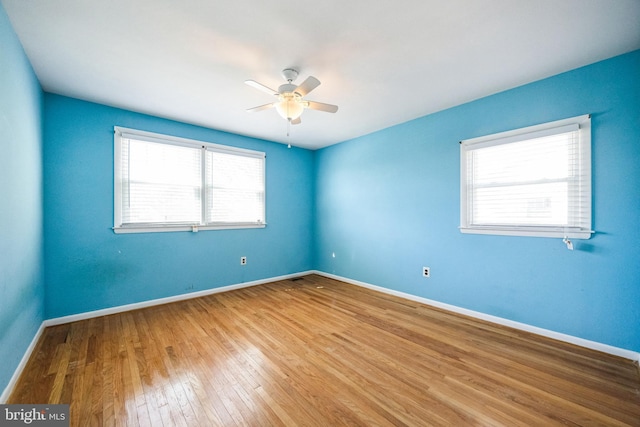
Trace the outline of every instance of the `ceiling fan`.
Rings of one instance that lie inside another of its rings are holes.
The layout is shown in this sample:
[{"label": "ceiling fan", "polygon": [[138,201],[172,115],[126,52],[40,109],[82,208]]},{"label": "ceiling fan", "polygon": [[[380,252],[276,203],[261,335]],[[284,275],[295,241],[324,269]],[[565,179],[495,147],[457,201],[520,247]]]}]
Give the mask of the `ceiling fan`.
[{"label": "ceiling fan", "polygon": [[291,68],[287,68],[282,71],[282,75],[287,82],[279,87],[277,91],[253,80],[245,80],[246,84],[259,90],[277,97],[278,101],[248,109],[247,112],[256,112],[265,110],[271,108],[275,108],[280,115],[294,125],[302,123],[300,117],[305,108],[327,112],[334,113],[338,110],[338,106],[319,102],[305,100],[304,97],[321,83],[317,78],[310,76],[301,84],[297,86],[292,83],[298,76],[298,70]]}]

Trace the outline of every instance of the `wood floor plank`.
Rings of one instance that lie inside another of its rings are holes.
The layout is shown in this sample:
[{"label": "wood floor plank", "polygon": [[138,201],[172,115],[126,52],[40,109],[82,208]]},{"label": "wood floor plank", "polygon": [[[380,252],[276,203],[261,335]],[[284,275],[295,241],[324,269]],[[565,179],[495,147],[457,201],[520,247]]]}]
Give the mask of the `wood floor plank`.
[{"label": "wood floor plank", "polygon": [[70,403],[71,426],[365,426],[449,426],[454,425],[543,426],[640,426],[640,372],[635,362],[480,320],[315,275],[293,280],[285,280],[185,301],[46,328],[7,403]]}]

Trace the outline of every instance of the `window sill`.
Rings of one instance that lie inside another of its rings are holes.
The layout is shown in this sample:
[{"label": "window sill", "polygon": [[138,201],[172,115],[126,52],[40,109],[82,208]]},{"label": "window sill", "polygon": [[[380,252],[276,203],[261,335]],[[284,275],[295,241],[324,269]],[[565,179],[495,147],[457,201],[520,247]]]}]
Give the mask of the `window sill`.
[{"label": "window sill", "polygon": [[114,233],[119,234],[147,233],[170,232],[194,232],[214,230],[235,229],[242,229],[263,228],[267,227],[265,223],[258,224],[238,223],[232,224],[200,225],[178,225],[156,226],[128,226],[112,227]]},{"label": "window sill", "polygon": [[564,230],[560,228],[548,227],[535,228],[513,227],[488,227],[459,227],[461,233],[470,234],[500,235],[511,236],[534,237],[561,238],[567,237],[573,239],[589,239],[596,231],[588,230]]}]

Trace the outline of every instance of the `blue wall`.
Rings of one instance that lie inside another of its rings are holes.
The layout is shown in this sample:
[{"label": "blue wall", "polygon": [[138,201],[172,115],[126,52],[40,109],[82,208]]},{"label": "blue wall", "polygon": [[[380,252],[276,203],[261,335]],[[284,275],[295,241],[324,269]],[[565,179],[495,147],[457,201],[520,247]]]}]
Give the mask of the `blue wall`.
[{"label": "blue wall", "polygon": [[0,5],[0,323],[0,392],[5,388],[43,320],[45,298],[43,268],[42,217],[42,144],[41,119],[42,93],[38,82],[4,10]]},{"label": "blue wall", "polygon": [[[47,287],[46,316],[52,318],[299,272],[313,268],[313,253],[314,177],[314,152],[297,148],[288,149],[283,145],[184,124],[51,94],[44,94],[44,146],[45,272]],[[130,234],[114,234],[111,228],[113,224],[113,129],[114,125],[262,151],[266,152],[266,211],[267,228],[259,229]],[[248,256],[247,266],[240,266],[240,256]]]},{"label": "blue wall", "polygon": [[[318,151],[317,155],[316,200],[317,268],[322,271],[567,334],[640,352],[640,147],[640,50],[418,119]],[[577,242],[572,252],[558,239],[460,234],[459,229],[459,140],[588,113],[592,113],[593,210],[595,237]],[[431,266],[431,279],[421,277],[422,266]]]}]

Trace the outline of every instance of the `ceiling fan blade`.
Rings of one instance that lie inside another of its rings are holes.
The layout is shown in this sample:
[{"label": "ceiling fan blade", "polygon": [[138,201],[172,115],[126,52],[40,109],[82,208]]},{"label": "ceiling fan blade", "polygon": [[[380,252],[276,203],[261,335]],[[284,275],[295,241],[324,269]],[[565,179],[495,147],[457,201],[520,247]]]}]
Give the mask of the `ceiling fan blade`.
[{"label": "ceiling fan blade", "polygon": [[299,117],[295,119],[290,122],[293,125],[297,125],[301,123],[301,118]]},{"label": "ceiling fan blade", "polygon": [[332,113],[334,113],[338,111],[338,106],[330,104],[323,103],[311,101],[306,101],[307,103],[307,108]]},{"label": "ceiling fan blade", "polygon": [[278,96],[279,94],[278,92],[264,85],[253,80],[246,80],[245,83],[246,84],[259,90],[268,94]]},{"label": "ceiling fan blade", "polygon": [[295,89],[295,92],[299,94],[302,98],[303,97],[314,89],[321,84],[319,80],[312,76],[309,76],[306,80]]},{"label": "ceiling fan blade", "polygon": [[250,112],[257,112],[265,110],[271,108],[275,107],[276,103],[269,103],[271,104],[267,104],[251,108],[250,108],[245,111]]}]

